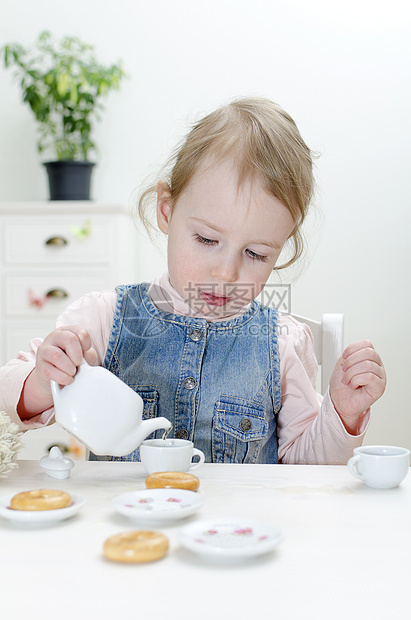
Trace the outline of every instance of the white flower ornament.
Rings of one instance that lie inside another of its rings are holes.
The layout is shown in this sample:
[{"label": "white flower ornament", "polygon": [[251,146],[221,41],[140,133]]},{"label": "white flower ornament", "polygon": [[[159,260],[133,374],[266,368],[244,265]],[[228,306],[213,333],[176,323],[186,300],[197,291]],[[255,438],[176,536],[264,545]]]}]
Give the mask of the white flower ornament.
[{"label": "white flower ornament", "polygon": [[23,447],[21,437],[23,433],[19,431],[17,424],[13,423],[5,412],[0,411],[0,478],[6,474],[12,469],[17,467],[19,465],[15,462],[16,460],[18,451]]}]

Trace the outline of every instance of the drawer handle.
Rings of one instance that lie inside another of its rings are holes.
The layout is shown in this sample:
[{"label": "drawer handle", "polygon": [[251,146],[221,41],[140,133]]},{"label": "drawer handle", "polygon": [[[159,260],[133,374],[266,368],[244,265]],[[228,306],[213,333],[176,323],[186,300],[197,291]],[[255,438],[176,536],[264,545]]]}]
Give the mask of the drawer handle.
[{"label": "drawer handle", "polygon": [[62,289],[52,289],[47,292],[45,296],[48,298],[63,299],[68,297],[68,293]]},{"label": "drawer handle", "polygon": [[68,297],[68,293],[62,289],[51,289],[45,294],[37,297],[31,289],[28,290],[29,305],[38,308],[42,308],[48,299],[63,299]]},{"label": "drawer handle", "polygon": [[45,245],[50,246],[55,246],[60,247],[68,244],[68,242],[64,237],[60,236],[53,236],[55,237],[51,237],[45,241]]}]

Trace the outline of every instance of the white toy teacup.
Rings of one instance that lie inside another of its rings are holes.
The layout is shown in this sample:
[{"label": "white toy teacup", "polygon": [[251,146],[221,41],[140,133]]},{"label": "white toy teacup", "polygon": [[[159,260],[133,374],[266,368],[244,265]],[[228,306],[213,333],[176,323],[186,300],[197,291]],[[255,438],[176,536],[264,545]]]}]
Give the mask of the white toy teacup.
[{"label": "white toy teacup", "polygon": [[[159,472],[177,471],[184,472],[190,471],[196,468],[205,461],[204,453],[200,450],[196,449],[191,441],[180,439],[150,439],[143,441],[140,447],[140,455],[141,461],[148,474]],[[194,456],[198,456],[200,460],[193,462],[192,460]]]},{"label": "white toy teacup", "polygon": [[139,395],[111,372],[101,367],[91,367],[84,360],[79,367],[72,384],[62,387],[51,380],[51,386],[55,409],[55,420],[66,430],[97,455],[124,456],[134,451],[148,435],[157,430],[171,428],[171,422],[164,417],[142,420],[143,401]]},{"label": "white toy teacup", "polygon": [[380,445],[358,447],[354,449],[354,456],[350,458],[347,464],[350,473],[364,482],[367,486],[381,489],[385,489],[397,487],[406,476],[410,468],[410,450],[401,447]]}]

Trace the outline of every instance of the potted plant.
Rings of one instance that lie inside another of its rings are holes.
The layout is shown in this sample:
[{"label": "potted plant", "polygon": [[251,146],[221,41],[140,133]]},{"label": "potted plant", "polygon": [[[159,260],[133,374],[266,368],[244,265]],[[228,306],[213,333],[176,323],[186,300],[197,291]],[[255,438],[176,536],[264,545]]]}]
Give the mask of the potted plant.
[{"label": "potted plant", "polygon": [[64,37],[60,41],[53,39],[49,32],[45,31],[40,34],[33,48],[25,48],[17,43],[6,44],[1,50],[6,68],[11,67],[22,89],[23,101],[29,105],[39,125],[40,134],[38,142],[38,151],[53,161],[44,161],[48,173],[50,189],[50,199],[55,200],[87,200],[90,196],[90,177],[94,163],[89,160],[90,154],[97,151],[91,136],[93,119],[99,119],[98,112],[103,109],[102,100],[110,90],[119,88],[121,81],[125,74],[120,64],[105,66],[96,61],[93,46],[84,43],[75,37]]}]

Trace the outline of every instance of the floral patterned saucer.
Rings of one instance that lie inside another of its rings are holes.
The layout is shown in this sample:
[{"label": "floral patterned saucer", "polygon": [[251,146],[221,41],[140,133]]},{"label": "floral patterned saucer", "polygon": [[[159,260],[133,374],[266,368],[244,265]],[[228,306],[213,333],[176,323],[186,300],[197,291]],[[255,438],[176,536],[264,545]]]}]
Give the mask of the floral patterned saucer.
[{"label": "floral patterned saucer", "polygon": [[113,506],[117,512],[132,519],[147,522],[157,522],[162,523],[182,519],[192,515],[204,504],[204,498],[198,493],[191,491],[179,489],[147,489],[140,491],[130,492],[114,498],[113,502]]},{"label": "floral patterned saucer", "polygon": [[194,552],[211,557],[230,558],[236,558],[256,556],[269,552],[282,540],[282,534],[279,529],[269,524],[254,520],[233,518],[234,519],[220,519],[194,522],[185,526],[179,530],[178,535],[183,546]]}]

